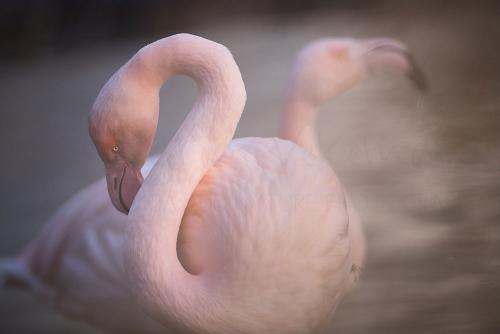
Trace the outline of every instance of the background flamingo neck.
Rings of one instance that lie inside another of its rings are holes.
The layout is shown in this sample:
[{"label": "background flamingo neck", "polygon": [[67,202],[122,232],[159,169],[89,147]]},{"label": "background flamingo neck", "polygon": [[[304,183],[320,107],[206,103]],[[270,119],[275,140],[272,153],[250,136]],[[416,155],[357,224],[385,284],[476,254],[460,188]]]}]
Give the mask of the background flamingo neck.
[{"label": "background flamingo neck", "polygon": [[129,63],[131,73],[145,88],[158,90],[171,75],[184,74],[194,79],[198,87],[198,97],[193,108],[161,156],[136,196],[129,214],[127,269],[131,278],[131,283],[141,303],[152,316],[170,326],[174,323],[186,325],[193,328],[210,328],[210,322],[216,321],[218,298],[210,289],[212,282],[205,276],[194,276],[185,271],[177,258],[176,245],[180,224],[189,199],[201,178],[220,156],[233,136],[246,100],[245,88],[238,68],[230,52],[223,46],[196,36],[182,34],[163,39],[143,48]]},{"label": "background flamingo neck", "polygon": [[293,92],[288,94],[284,104],[284,109],[282,113],[282,117],[280,133],[280,137],[294,142],[308,151],[319,157],[321,155],[318,144],[316,126],[315,124],[318,108],[305,100],[301,98],[300,94],[294,94]]}]

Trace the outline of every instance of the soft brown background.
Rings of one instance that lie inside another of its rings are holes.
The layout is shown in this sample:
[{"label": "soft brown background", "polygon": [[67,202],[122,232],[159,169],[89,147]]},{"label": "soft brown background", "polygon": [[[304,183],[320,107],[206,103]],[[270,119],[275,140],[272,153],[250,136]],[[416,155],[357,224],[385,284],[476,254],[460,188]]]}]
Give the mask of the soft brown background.
[{"label": "soft brown background", "polygon": [[[248,102],[236,136],[276,136],[283,90],[289,66],[300,46],[320,36],[396,37],[408,45],[430,80],[431,92],[422,96],[403,78],[374,78],[324,106],[319,123],[322,148],[353,198],[365,223],[368,242],[368,262],[357,290],[340,305],[330,333],[500,333],[500,6],[492,2],[429,2],[375,1],[367,3],[343,1],[331,2],[270,1],[236,7],[229,1],[210,5],[199,0],[187,5],[174,1],[150,1],[140,10],[133,6],[103,8],[69,6],[70,1],[51,1],[49,7],[34,7],[33,2],[8,2],[2,26],[3,46],[0,68],[0,221],[0,256],[12,255],[39,231],[50,214],[72,194],[103,175],[102,166],[87,135],[86,120],[88,110],[105,80],[142,45],[163,36],[182,31],[198,34],[229,46],[239,64],[247,87]],[[63,318],[22,290],[0,291],[0,333],[98,333],[91,327]],[[173,134],[194,99],[194,85],[185,78],[176,78],[162,89],[162,113],[154,152],[159,152]]]}]

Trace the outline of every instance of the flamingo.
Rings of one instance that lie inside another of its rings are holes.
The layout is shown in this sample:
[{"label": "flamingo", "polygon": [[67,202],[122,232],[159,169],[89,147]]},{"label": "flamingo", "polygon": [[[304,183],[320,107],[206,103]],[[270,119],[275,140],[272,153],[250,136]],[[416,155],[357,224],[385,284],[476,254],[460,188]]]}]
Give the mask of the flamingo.
[{"label": "flamingo", "polygon": [[[88,322],[112,332],[126,333],[183,332],[206,333],[305,333],[319,331],[329,320],[342,296],[354,285],[364,260],[364,242],[358,217],[337,178],[321,155],[316,143],[312,119],[318,105],[352,86],[373,71],[397,70],[415,77],[411,59],[399,43],[391,41],[365,43],[355,40],[330,39],[312,43],[301,52],[292,73],[285,106],[281,138],[244,138],[231,141],[246,99],[245,90],[238,68],[229,51],[221,45],[192,35],[182,34],[165,38],[143,48],[109,80],[96,100],[89,119],[91,136],[106,167],[106,177],[77,194],[57,212],[40,236],[28,245],[17,259],[0,262],[0,273],[5,283],[29,286],[39,296],[68,315]],[[197,82],[199,94],[195,105],[155,165],[155,158],[150,158],[144,166],[155,132],[158,114],[158,91],[164,82],[176,74],[188,75]],[[114,206],[129,217],[116,212],[107,199],[106,186]],[[318,71],[322,65],[336,81]]]},{"label": "flamingo", "polygon": [[[427,83],[424,75],[404,44],[394,39],[386,38],[358,39],[325,37],[311,42],[301,49],[294,62],[286,90],[280,133],[281,138],[292,141],[319,158],[323,158],[317,140],[317,132],[315,128],[315,119],[321,105],[335,97],[347,91],[368,77],[390,73],[406,75],[418,90],[425,92],[427,88]],[[347,208],[349,215],[349,235],[351,239],[351,250],[353,262],[351,279],[351,283],[348,290],[353,287],[362,271],[365,257],[365,241],[359,216],[353,206],[351,198],[345,194]]]}]

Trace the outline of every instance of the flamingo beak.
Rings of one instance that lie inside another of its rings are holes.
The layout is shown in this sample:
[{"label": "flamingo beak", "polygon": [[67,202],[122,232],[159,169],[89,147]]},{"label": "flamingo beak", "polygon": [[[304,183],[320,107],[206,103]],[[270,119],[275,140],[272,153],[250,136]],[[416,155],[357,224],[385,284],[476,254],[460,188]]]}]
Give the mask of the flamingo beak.
[{"label": "flamingo beak", "polygon": [[424,92],[428,91],[428,86],[426,78],[412,55],[407,50],[404,45],[394,40],[384,38],[368,40],[364,44],[365,51],[362,57],[369,73],[376,74],[382,72],[393,72],[405,74],[420,91]]},{"label": "flamingo beak", "polygon": [[144,180],[140,170],[132,167],[127,163],[121,159],[107,166],[106,167],[106,176],[109,195],[113,204],[117,210],[127,215],[129,211],[134,199]]}]

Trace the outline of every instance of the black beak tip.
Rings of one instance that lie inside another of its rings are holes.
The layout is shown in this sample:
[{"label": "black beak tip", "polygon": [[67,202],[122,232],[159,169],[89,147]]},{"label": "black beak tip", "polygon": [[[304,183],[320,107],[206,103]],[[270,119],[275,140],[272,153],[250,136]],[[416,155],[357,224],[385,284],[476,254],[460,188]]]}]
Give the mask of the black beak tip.
[{"label": "black beak tip", "polygon": [[423,93],[429,93],[430,89],[428,83],[428,82],[424,76],[421,73],[417,74],[411,73],[409,76],[410,79],[418,90]]},{"label": "black beak tip", "polygon": [[408,53],[405,53],[407,59],[410,65],[410,70],[408,74],[408,77],[419,91],[423,93],[427,93],[431,90],[430,89],[427,78],[426,77],[418,64],[414,59],[413,56]]}]

